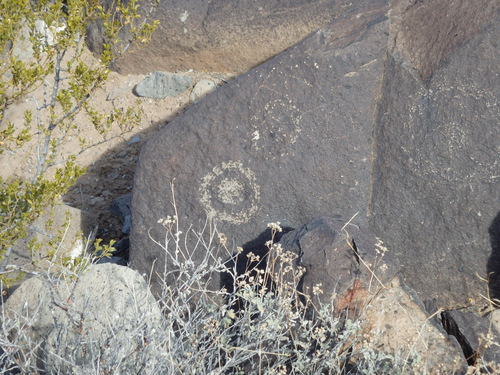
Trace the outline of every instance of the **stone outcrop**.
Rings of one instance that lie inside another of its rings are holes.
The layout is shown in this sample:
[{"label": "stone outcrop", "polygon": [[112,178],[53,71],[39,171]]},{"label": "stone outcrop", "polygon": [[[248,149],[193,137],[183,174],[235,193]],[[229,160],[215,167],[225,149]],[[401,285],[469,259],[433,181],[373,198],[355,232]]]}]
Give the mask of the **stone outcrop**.
[{"label": "stone outcrop", "polygon": [[6,302],[3,308],[10,322],[17,322],[19,331],[12,331],[12,342],[17,342],[20,348],[25,344],[25,355],[37,355],[40,369],[48,373],[62,373],[83,374],[111,372],[125,374],[136,373],[148,368],[148,362],[157,359],[152,350],[158,350],[160,346],[146,345],[154,340],[156,333],[160,332],[165,337],[164,319],[160,310],[143,279],[139,274],[128,268],[110,264],[91,266],[85,273],[72,283],[62,280],[57,284],[38,277],[25,281]]},{"label": "stone outcrop", "polygon": [[[360,342],[356,346],[356,352],[363,352],[363,347],[370,348],[395,356],[399,355],[407,357],[418,356],[422,362],[418,365],[427,373],[453,373],[464,370],[466,364],[465,359],[454,339],[448,337],[443,329],[431,321],[421,302],[414,292],[400,281],[396,275],[399,270],[399,263],[375,236],[339,217],[327,217],[316,219],[295,230],[285,234],[279,242],[284,252],[291,251],[298,255],[297,266],[305,267],[305,274],[297,286],[301,292],[311,297],[315,305],[319,306],[318,302],[333,304],[335,315],[348,317],[360,323]],[[314,290],[319,284],[323,293],[315,295]]]},{"label": "stone outcrop", "polygon": [[[486,294],[486,285],[478,276],[487,279],[487,264],[492,252],[488,228],[500,210],[498,161],[499,149],[498,119],[500,115],[498,103],[498,82],[500,51],[496,42],[500,34],[499,2],[483,1],[476,2],[456,1],[452,2],[426,1],[411,6],[402,13],[401,24],[394,22],[395,42],[388,54],[372,144],[374,151],[372,179],[373,185],[370,207],[370,227],[395,253],[402,265],[405,282],[417,290],[423,299],[435,299],[446,309],[468,305],[470,300]],[[413,25],[411,35],[406,28],[408,24]]]},{"label": "stone outcrop", "polygon": [[472,312],[460,310],[448,310],[440,313],[441,317],[442,325],[449,335],[453,335],[459,343],[469,364],[474,365],[480,361],[485,364],[496,364],[500,363],[500,349],[498,345],[500,337],[496,320],[497,313],[496,312],[483,316],[479,316]]},{"label": "stone outcrop", "polygon": [[359,211],[356,223],[365,221],[370,195],[370,164],[372,151],[369,146],[376,112],[376,102],[381,86],[389,26],[385,1],[371,1],[364,14],[340,20],[321,30],[297,46],[222,87],[172,122],[143,148],[135,177],[132,205],[131,260],[133,267],[143,273],[153,275],[153,288],[159,279],[158,273],[165,269],[164,250],[151,241],[164,239],[164,229],[158,220],[173,214],[171,182],[175,182],[175,199],[181,224],[193,224],[195,228],[204,222],[205,214],[219,222],[218,229],[237,245],[252,240],[270,221],[281,221],[284,226],[294,227],[324,210],[352,215]]},{"label": "stone outcrop", "polygon": [[165,235],[158,219],[172,213],[170,182],[175,181],[175,198],[180,222],[198,227],[205,214],[218,222],[218,229],[237,245],[248,242],[270,222],[279,221],[285,226],[298,227],[323,212],[334,212],[353,219],[351,224],[367,227],[379,237],[400,261],[402,281],[417,291],[421,299],[436,299],[441,307],[448,309],[469,304],[469,299],[485,293],[486,285],[476,274],[486,279],[493,266],[487,266],[492,250],[490,225],[499,212],[498,143],[498,84],[500,51],[496,41],[500,35],[500,3],[491,0],[442,2],[435,0],[410,2],[375,0],[363,5],[355,12],[346,14],[286,51],[222,87],[172,122],[143,148],[136,174],[132,206],[131,258],[133,267],[145,274],[156,274],[164,269],[164,250],[152,243]]},{"label": "stone outcrop", "polygon": [[[193,69],[203,71],[243,73],[292,46],[312,32],[354,9],[370,2],[365,0],[355,2],[344,0],[268,0],[262,3],[251,0],[238,1],[226,0],[201,1],[197,0],[166,0],[160,2],[156,11],[147,18],[151,20],[159,20],[160,24],[147,48],[128,51],[114,66],[122,73],[146,73],[156,70],[172,71]],[[92,50],[98,51],[102,43],[102,28],[98,25],[91,25],[88,29],[87,42]],[[149,10],[149,5],[145,1],[140,9],[143,13]],[[107,4],[113,3],[108,0]]]}]

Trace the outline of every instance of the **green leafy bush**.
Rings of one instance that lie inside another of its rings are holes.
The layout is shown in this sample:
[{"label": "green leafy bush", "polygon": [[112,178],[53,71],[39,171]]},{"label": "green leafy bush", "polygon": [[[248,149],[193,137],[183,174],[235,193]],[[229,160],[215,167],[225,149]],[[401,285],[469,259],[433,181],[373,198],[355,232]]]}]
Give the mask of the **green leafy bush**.
[{"label": "green leafy bush", "polygon": [[[0,279],[6,282],[10,280],[6,262],[15,242],[26,235],[28,226],[45,210],[50,208],[59,196],[63,195],[86,170],[75,163],[75,157],[90,148],[109,140],[109,133],[113,124],[120,128],[120,132],[111,137],[116,137],[132,129],[142,119],[139,108],[117,109],[111,113],[102,114],[92,106],[93,94],[108,80],[109,66],[133,44],[138,45],[148,42],[159,22],[149,22],[147,17],[157,4],[149,3],[144,17],[139,14],[139,2],[135,0],[124,2],[117,0],[107,9],[98,0],[0,0],[0,153],[5,157],[23,147],[33,147],[36,155],[36,164],[30,178],[24,181],[18,179],[0,180]],[[90,63],[84,58],[85,46],[85,31],[88,24],[97,21],[102,23],[106,40],[99,61]],[[103,139],[93,142],[79,135],[80,148],[69,155],[63,156],[60,151],[70,137],[79,136],[74,120],[78,113],[84,113]],[[7,109],[36,90],[43,85],[43,99],[34,102],[34,108],[24,111],[24,124],[20,127],[4,119]],[[119,37],[123,34],[127,27],[126,39]]]}]

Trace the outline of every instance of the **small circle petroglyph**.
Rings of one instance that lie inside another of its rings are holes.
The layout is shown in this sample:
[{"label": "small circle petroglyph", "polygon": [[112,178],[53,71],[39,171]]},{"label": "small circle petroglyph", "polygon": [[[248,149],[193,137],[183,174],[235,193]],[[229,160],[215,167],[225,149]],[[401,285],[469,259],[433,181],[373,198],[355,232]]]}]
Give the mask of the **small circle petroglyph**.
[{"label": "small circle petroglyph", "polygon": [[219,166],[215,166],[212,171],[202,178],[202,182],[200,188],[200,200],[206,210],[209,217],[215,219],[233,224],[241,224],[247,222],[257,210],[260,199],[260,188],[256,181],[255,174],[248,168],[244,168],[240,161],[230,161],[228,162],[222,162]]}]

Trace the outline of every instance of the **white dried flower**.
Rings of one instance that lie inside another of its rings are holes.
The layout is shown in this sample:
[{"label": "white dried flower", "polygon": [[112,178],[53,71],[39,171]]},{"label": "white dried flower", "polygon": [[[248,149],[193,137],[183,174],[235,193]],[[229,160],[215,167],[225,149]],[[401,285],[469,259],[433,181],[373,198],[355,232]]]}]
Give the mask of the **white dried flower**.
[{"label": "white dried flower", "polygon": [[221,245],[226,245],[227,241],[227,236],[225,234],[221,233],[218,234],[218,239]]},{"label": "white dried flower", "polygon": [[322,287],[322,283],[319,283],[313,286],[313,295],[317,296],[318,295],[323,293]]},{"label": "white dried flower", "polygon": [[274,222],[272,223],[268,223],[267,227],[271,228],[272,231],[278,232],[282,232],[282,229],[280,225],[282,223],[278,222]]}]

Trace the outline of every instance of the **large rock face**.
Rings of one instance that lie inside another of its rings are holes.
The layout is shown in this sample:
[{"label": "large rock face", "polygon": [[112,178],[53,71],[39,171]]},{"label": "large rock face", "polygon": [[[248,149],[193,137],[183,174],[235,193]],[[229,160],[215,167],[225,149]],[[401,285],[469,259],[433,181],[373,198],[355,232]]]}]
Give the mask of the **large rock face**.
[{"label": "large rock face", "polygon": [[[198,0],[165,0],[160,2],[158,8],[148,19],[160,21],[160,26],[153,36],[151,43],[145,48],[128,53],[118,60],[114,67],[123,73],[146,73],[157,70],[171,71],[192,69],[211,71],[241,73],[245,72],[297,43],[307,35],[349,11],[371,0],[365,0],[353,2],[346,0],[268,0],[264,1],[246,0],[241,1],[225,0],[202,1]],[[93,50],[99,50],[101,43],[101,31],[96,24],[89,28],[88,42]],[[149,10],[146,0],[140,9]]]},{"label": "large rock face", "polygon": [[132,266],[149,275],[154,261],[155,267],[152,275],[164,270],[164,251],[153,243],[150,237],[158,240],[164,237],[163,227],[156,221],[173,212],[170,182],[175,179],[175,197],[180,221],[198,226],[206,214],[219,222],[218,228],[238,245],[252,240],[270,221],[281,221],[283,225],[294,227],[324,210],[352,215],[360,211],[358,221],[365,221],[370,194],[370,163],[372,150],[369,146],[376,112],[376,100],[381,89],[388,24],[385,1],[373,1],[364,14],[341,20],[321,30],[296,47],[242,76],[191,108],[145,146],[136,173],[132,205]]},{"label": "large rock face", "polygon": [[[492,250],[488,229],[500,209],[499,168],[500,136],[499,127],[500,111],[498,100],[500,94],[499,67],[500,51],[497,41],[500,35],[500,23],[498,17],[498,3],[484,1],[467,5],[463,2],[445,8],[452,14],[467,7],[469,15],[457,17],[452,21],[444,16],[437,24],[448,23],[451,28],[443,37],[449,44],[438,38],[433,44],[430,34],[426,43],[409,47],[410,38],[396,45],[386,61],[384,82],[374,134],[373,145],[377,152],[373,166],[373,192],[370,208],[371,213],[370,222],[372,230],[386,242],[402,263],[405,281],[416,289],[424,299],[436,298],[443,307],[451,308],[460,305],[469,305],[469,297],[476,300],[486,293],[486,284],[477,277],[487,278],[487,264]],[[417,70],[408,69],[401,44],[408,50],[419,48],[429,54],[426,63],[409,59]],[[477,34],[477,30],[493,18],[496,22]],[[457,49],[456,39],[468,41]],[[439,56],[447,56],[447,60],[439,65]],[[453,53],[445,53],[454,45]],[[476,30],[476,35],[472,39],[471,31]]]},{"label": "large rock face", "polygon": [[464,305],[486,292],[486,284],[475,275],[486,277],[491,248],[490,238],[496,238],[490,225],[500,209],[498,160],[499,151],[498,110],[500,50],[496,41],[500,36],[499,3],[492,1],[413,2],[377,0],[365,5],[362,11],[348,15],[321,29],[297,45],[218,90],[163,129],[143,150],[136,175],[132,208],[133,221],[131,258],[133,267],[149,275],[153,262],[156,268],[152,274],[164,269],[165,252],[150,239],[164,237],[157,219],[172,213],[170,182],[175,179],[177,207],[180,221],[196,224],[206,214],[218,222],[218,228],[238,245],[249,241],[271,221],[278,221],[296,228],[322,212],[337,212],[348,218],[358,213],[351,223],[369,227],[401,261],[403,281],[415,289],[423,300],[436,298],[440,306],[449,308]]}]

